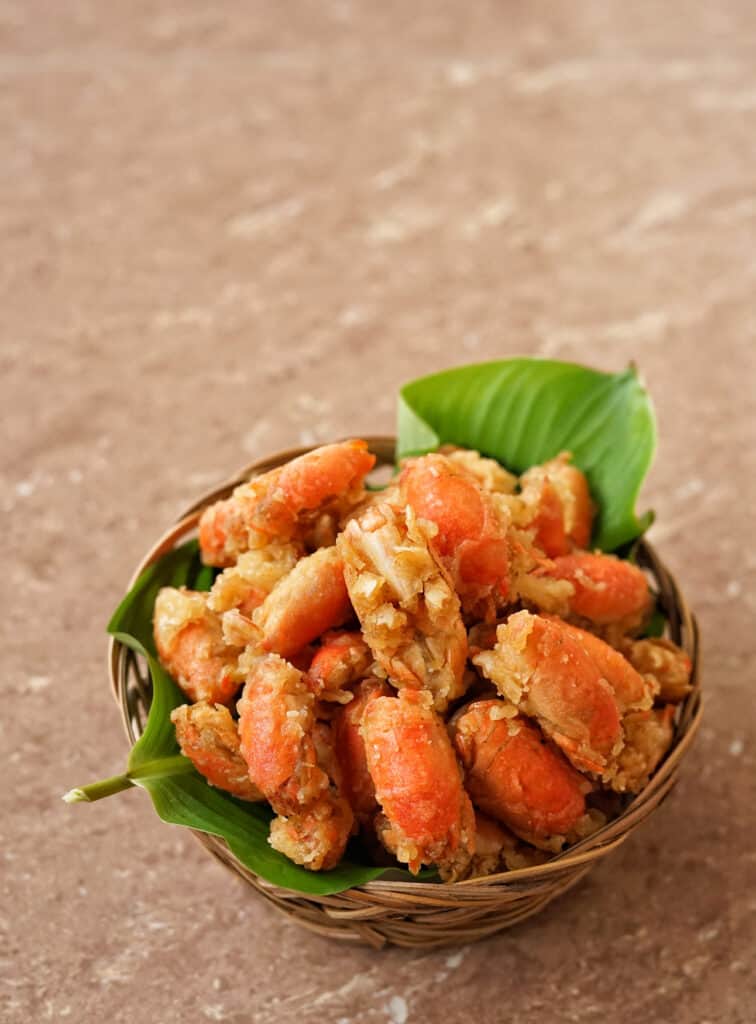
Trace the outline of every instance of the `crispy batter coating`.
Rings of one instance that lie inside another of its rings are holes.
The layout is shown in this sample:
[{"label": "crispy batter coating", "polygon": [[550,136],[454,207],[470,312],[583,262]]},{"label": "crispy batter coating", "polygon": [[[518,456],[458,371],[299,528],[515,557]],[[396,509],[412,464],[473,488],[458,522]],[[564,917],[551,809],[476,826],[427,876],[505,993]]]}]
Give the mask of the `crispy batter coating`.
[{"label": "crispy batter coating", "polygon": [[310,870],[327,870],[335,866],[343,855],[349,836],[354,830],[354,815],[350,805],[343,795],[341,766],[334,747],[334,737],[332,729],[327,723],[318,721],[313,725],[312,734],[318,764],[328,775],[330,787],[306,809],[277,816],[271,824],[269,841],[273,848]]},{"label": "crispy batter coating", "polygon": [[241,752],[247,764],[250,777],[265,795],[278,816],[272,824],[269,840],[273,847],[311,871],[331,868],[341,859],[354,822],[352,811],[338,789],[338,762],[333,751],[331,734],[328,726],[315,720],[315,698],[308,688],[301,672],[275,654],[256,656],[251,654],[242,659],[248,674],[243,696],[238,705]]},{"label": "crispy batter coating", "polygon": [[544,558],[540,550],[533,546],[532,535],[513,526],[510,531],[510,575],[512,596],[529,607],[563,617],[569,614],[571,600],[575,592],[575,587],[568,579],[557,579],[545,574],[544,568],[554,564],[549,560]]},{"label": "crispy batter coating", "polygon": [[236,564],[224,570],[215,580],[208,599],[208,607],[219,614],[236,608],[243,614],[249,616],[264,600],[282,578],[292,571],[303,552],[298,545],[291,543],[273,543],[241,554]]},{"label": "crispy batter coating", "polygon": [[462,877],[471,878],[484,876],[536,866],[545,863],[549,858],[549,854],[522,841],[499,823],[476,810],[475,817],[475,852],[466,872]]},{"label": "crispy batter coating", "polygon": [[394,686],[427,689],[433,696],[435,708],[440,711],[464,692],[464,675],[467,641],[459,603],[447,576],[430,549],[428,532],[409,510],[401,511],[385,504],[369,508],[358,518],[350,521],[340,536],[337,545],[344,562],[344,575],[351,601],[360,621],[365,639]]},{"label": "crispy batter coating", "polygon": [[485,618],[495,617],[497,607],[503,604],[509,596],[509,513],[498,505],[473,475],[445,455],[431,454],[419,458],[407,460],[401,474],[401,494],[417,517],[434,523],[437,529],[430,544],[448,571],[465,613]]},{"label": "crispy batter coating", "polygon": [[541,465],[532,467],[520,477],[521,490],[520,499],[527,512],[518,522],[533,531],[535,544],[549,557],[562,556],[577,548],[582,549],[587,547],[590,539],[595,509],[590,494],[586,478],[578,468],[570,463],[571,455],[565,452]]},{"label": "crispy batter coating", "polygon": [[220,618],[207,607],[207,594],[164,586],[159,592],[155,602],[153,618],[154,637],[160,662],[191,701],[205,700],[215,703],[229,704],[238,690],[241,680],[237,671],[237,660],[241,649],[227,643],[224,637]]},{"label": "crispy batter coating", "polygon": [[342,858],[354,821],[352,812],[347,801],[336,794],[319,801],[305,811],[287,816],[278,816],[271,822],[269,843],[272,847],[296,863],[312,871],[327,870],[336,866]]},{"label": "crispy batter coating", "polygon": [[535,718],[542,729],[565,753],[577,769],[605,774],[623,742],[620,710],[613,690],[581,643],[555,619],[546,619],[524,611],[514,614],[497,631],[497,643],[494,650],[475,655],[474,662],[505,696],[524,713]]},{"label": "crispy batter coating", "polygon": [[670,640],[662,638],[651,638],[635,641],[625,640],[621,646],[621,650],[637,671],[658,687],[658,696],[662,701],[676,703],[682,701],[693,690],[690,681],[692,663],[687,654]]},{"label": "crispy batter coating", "polygon": [[375,457],[368,452],[366,441],[351,440],[318,448],[237,487],[230,498],[216,503],[204,511],[199,524],[200,547],[205,564],[224,567],[233,565],[244,551],[264,546],[274,540],[285,542],[303,538],[320,524],[324,515],[330,515],[335,523],[363,498],[363,480],[375,463]]},{"label": "crispy batter coating", "polygon": [[240,741],[236,724],[226,706],[201,701],[195,704],[179,706],[170,714],[182,753],[189,758],[210,784],[247,801],[260,801],[266,798],[250,779],[246,763],[240,752]]},{"label": "crispy batter coating", "polygon": [[324,634],[321,645],[314,654],[307,673],[307,681],[314,694],[321,700],[346,704],[352,700],[352,694],[349,689],[352,684],[365,677],[373,662],[373,654],[359,632],[334,630]]},{"label": "crispy batter coating", "polygon": [[560,849],[569,838],[573,837],[586,812],[584,794],[589,787],[583,777],[553,748],[546,744],[539,729],[518,713],[513,705],[498,699],[473,702],[455,716],[452,725],[454,743],[465,770],[465,785],[473,803],[487,814],[505,824],[524,840],[545,849]]},{"label": "crispy batter coating", "polygon": [[341,768],[341,789],[361,824],[366,825],[371,822],[378,808],[373,780],[369,772],[364,740],[361,729],[364,712],[369,702],[377,697],[391,695],[392,691],[387,682],[374,678],[364,680],[355,687],[353,699],[349,703],[339,707],[332,721],[334,748]]},{"label": "crispy batter coating", "polygon": [[376,697],[368,702],[361,719],[368,766],[383,814],[377,828],[380,839],[415,874],[423,864],[435,864],[448,877],[454,877],[464,871],[474,851],[474,815],[470,801],[462,786],[461,773],[442,720],[433,710],[432,698],[428,692],[404,690],[395,697]]},{"label": "crispy batter coating", "polygon": [[659,709],[631,713],[626,716],[624,724],[626,742],[617,759],[617,770],[611,782],[611,788],[618,792],[640,792],[671,745],[674,732],[673,725],[674,707],[669,705]]},{"label": "crispy batter coating", "polygon": [[278,813],[295,812],[314,803],[329,787],[328,775],[319,765],[313,735],[315,723],[315,699],[306,685],[302,673],[276,654],[242,658],[248,676],[242,696],[238,703],[241,752],[247,764],[250,778],[260,789]]},{"label": "crispy batter coating", "polygon": [[277,653],[286,658],[290,658],[324,632],[347,621],[353,614],[344,577],[344,566],[336,547],[321,549],[297,562],[294,568],[275,587],[251,617],[261,633],[261,645],[264,650]]},{"label": "crispy batter coating", "polygon": [[451,445],[444,445],[438,451],[455,465],[477,481],[480,486],[488,492],[509,495],[515,492],[517,485],[517,478],[501,466],[496,460],[485,457],[475,450],[461,448]]},{"label": "crispy batter coating", "polygon": [[581,551],[556,558],[536,570],[536,575],[570,582],[575,590],[569,601],[569,614],[596,627],[603,627],[609,638],[638,630],[647,619],[652,607],[652,599],[645,574],[636,566],[611,555]]}]

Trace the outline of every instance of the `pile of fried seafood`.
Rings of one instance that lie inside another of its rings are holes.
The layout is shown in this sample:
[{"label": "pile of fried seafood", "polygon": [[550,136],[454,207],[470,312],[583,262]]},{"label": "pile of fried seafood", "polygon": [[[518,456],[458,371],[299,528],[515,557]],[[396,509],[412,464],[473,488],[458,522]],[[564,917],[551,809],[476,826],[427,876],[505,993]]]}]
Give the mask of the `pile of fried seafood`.
[{"label": "pile of fried seafood", "polygon": [[268,801],[274,813],[268,842],[278,851],[312,871],[336,866],[354,835],[377,864],[433,865],[446,882],[535,865],[601,827],[622,794],[640,792],[672,742],[674,708],[689,692],[690,661],[682,650],[664,639],[637,639],[652,612],[653,600],[644,573],[630,562],[588,549],[595,510],[585,477],[565,453],[516,477],[475,451],[452,448],[404,461],[398,475],[380,492],[364,489],[375,460],[364,441],[352,440],[319,448],[238,486],[231,496],[205,509],[199,524],[202,561],[221,570],[208,593],[164,587],[154,605],[154,633],[160,660],[189,700],[171,714],[181,749],[210,784],[248,801]]}]

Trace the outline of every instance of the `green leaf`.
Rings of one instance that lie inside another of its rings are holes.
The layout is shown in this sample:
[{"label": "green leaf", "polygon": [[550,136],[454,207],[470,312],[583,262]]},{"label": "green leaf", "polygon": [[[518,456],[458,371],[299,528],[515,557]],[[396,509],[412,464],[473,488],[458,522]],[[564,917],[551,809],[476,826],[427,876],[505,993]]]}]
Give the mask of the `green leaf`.
[{"label": "green leaf", "polygon": [[572,364],[548,360],[521,358],[469,365],[418,379],[402,387],[399,398],[397,459],[431,450],[446,442],[480,450],[517,474],[568,449],[585,474],[599,508],[592,544],[609,552],[641,535],[650,524],[651,514],[636,517],[635,506],[640,487],[652,460],[657,440],[652,402],[633,368],[614,375]]},{"label": "green leaf", "polygon": [[[415,381],[402,389],[399,401],[398,457],[430,450],[445,442],[476,448],[518,473],[567,449],[586,473],[600,508],[594,542],[610,551],[636,538],[648,524],[648,516],[639,521],[633,513],[637,494],[655,448],[655,425],[649,398],[632,370],[612,376],[569,364],[538,360],[518,359],[464,367]],[[240,862],[269,882],[303,893],[324,894],[338,892],[382,876],[411,880],[409,872],[396,868],[381,868],[348,858],[330,872],[310,873],[273,850],[267,842],[271,812],[267,804],[249,804],[211,786],[180,753],[169,713],[186,698],[157,660],[152,633],[152,615],[157,591],[164,585],[208,590],[216,574],[201,563],[196,539],[165,554],[142,573],[114,614],[107,629],[120,642],[148,661],[152,684],[152,702],[145,730],[131,751],[125,774],[72,791],[65,797],[72,802],[96,799],[135,785],[147,789],[158,814],[164,821],[223,837]],[[434,870],[418,875],[423,882],[437,879]]]},{"label": "green leaf", "polygon": [[190,589],[208,591],[211,587],[215,576],[215,572],[201,562],[198,541],[193,539],[168,552],[142,572],[137,580],[118,606],[106,629],[112,636],[119,633],[131,635],[152,655],[156,654],[153,637],[152,620],[155,599],[162,586],[180,587],[185,586]]},{"label": "green leaf", "polygon": [[667,625],[667,620],[663,612],[657,605],[650,618],[643,632],[644,637],[655,638],[664,637]]},{"label": "green leaf", "polygon": [[[388,869],[345,859],[335,868],[326,872],[309,872],[270,847],[268,837],[272,813],[268,805],[243,802],[209,784],[180,753],[170,712],[187,701],[184,695],[155,657],[152,636],[152,614],[155,597],[160,587],[168,585],[208,589],[213,577],[203,574],[195,540],[164,555],[144,571],[116,610],[108,628],[116,640],[147,660],[152,682],[152,700],[145,730],[130,752],[125,774],[73,790],[64,798],[71,802],[92,801],[135,785],[147,790],[161,820],[224,838],[240,862],[269,882],[303,893],[326,895],[360,885],[387,874],[405,880],[413,880],[409,872],[395,868]],[[437,873],[429,871],[416,876],[424,882],[435,880]]]}]

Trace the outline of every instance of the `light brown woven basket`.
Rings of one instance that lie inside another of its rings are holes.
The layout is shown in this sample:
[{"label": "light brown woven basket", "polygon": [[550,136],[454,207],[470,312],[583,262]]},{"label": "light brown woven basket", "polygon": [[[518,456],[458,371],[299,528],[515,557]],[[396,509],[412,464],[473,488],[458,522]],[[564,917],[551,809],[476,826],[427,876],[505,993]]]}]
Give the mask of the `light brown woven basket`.
[{"label": "light brown woven basket", "polygon": [[[647,572],[659,596],[660,605],[668,620],[670,638],[685,649],[693,662],[692,691],[676,713],[674,741],[670,751],[643,791],[628,802],[620,817],[543,865],[450,884],[379,880],[330,896],[312,896],[282,888],[263,880],[239,862],[222,839],[196,831],[193,835],[219,860],[241,876],[265,898],[304,927],[319,934],[349,942],[364,942],[378,948],[388,943],[406,947],[434,947],[473,941],[503,930],[542,910],[548,903],[577,884],[595,863],[621,845],[641,822],[662,802],[674,785],[683,756],[690,747],[702,715],[699,676],[698,635],[696,622],[673,578],[647,542],[639,544],[638,562]],[[151,701],[151,686],[144,662],[113,639],[109,651],[110,678],[130,742],[136,742],[143,729]],[[202,508],[229,494],[237,484],[311,449],[301,448],[282,452],[243,468],[233,479],[196,502],[154,546],[134,573],[132,584],[145,567],[194,533]],[[374,437],[366,439],[379,464],[394,464],[394,438]]]}]

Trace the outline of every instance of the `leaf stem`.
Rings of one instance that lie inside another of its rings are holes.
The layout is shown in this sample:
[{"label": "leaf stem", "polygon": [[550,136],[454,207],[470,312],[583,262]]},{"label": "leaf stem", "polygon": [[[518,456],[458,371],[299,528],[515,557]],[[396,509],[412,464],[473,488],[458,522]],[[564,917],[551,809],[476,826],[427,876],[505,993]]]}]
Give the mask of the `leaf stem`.
[{"label": "leaf stem", "polygon": [[135,784],[124,774],[72,789],[63,795],[63,799],[66,803],[87,802],[93,802],[129,788]]},{"label": "leaf stem", "polygon": [[184,756],[179,754],[142,763],[130,769],[126,773],[70,790],[62,797],[66,803],[91,802],[107,797],[136,785],[140,785],[150,780],[185,774],[194,771],[193,763]]},{"label": "leaf stem", "polygon": [[128,778],[137,784],[146,780],[184,774],[194,771],[194,766],[188,758],[180,754],[144,762],[126,772]]}]

